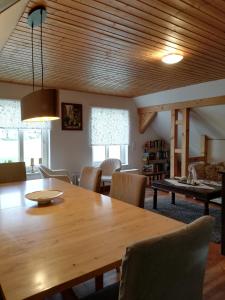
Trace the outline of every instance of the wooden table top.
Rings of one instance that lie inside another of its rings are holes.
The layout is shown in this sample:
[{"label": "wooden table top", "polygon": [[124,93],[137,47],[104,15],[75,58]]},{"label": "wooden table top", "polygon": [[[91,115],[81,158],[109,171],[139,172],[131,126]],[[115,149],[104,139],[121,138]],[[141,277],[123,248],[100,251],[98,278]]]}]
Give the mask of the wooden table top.
[{"label": "wooden table top", "polygon": [[[81,188],[56,179],[43,179],[0,185],[0,283],[4,294],[7,300],[36,299],[41,299],[45,296],[62,290],[84,281],[120,265],[126,246],[134,242],[181,228],[184,224],[149,211],[135,207],[126,203]],[[49,206],[38,207],[36,203],[24,198],[25,193],[44,189],[58,189],[64,191],[64,195]]]}]

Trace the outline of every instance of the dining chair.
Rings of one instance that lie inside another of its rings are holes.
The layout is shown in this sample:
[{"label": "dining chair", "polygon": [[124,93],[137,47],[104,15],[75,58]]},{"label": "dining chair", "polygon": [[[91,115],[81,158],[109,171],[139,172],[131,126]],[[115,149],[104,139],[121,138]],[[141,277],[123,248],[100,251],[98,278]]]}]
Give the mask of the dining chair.
[{"label": "dining chair", "polygon": [[135,174],[124,173],[120,172],[117,172],[112,174],[112,181],[110,191],[110,197],[129,203],[139,207],[144,208],[145,189],[146,187],[147,180],[146,176]]},{"label": "dining chair", "polygon": [[72,181],[70,177],[69,172],[65,169],[56,170],[52,170],[43,165],[38,165],[39,169],[44,179],[45,178],[54,178],[59,179],[72,184]]},{"label": "dining chair", "polygon": [[26,173],[25,162],[15,162],[11,163],[1,163],[0,166],[0,183],[6,183],[20,181],[25,181],[26,179]]},{"label": "dining chair", "polygon": [[112,178],[112,174],[115,172],[119,172],[121,169],[122,164],[120,160],[119,159],[115,159],[111,158],[112,159],[107,159],[102,162],[99,166],[99,167],[102,171],[102,176],[101,180],[104,186],[105,183],[111,183]]},{"label": "dining chair", "polygon": [[84,188],[95,192],[100,192],[101,178],[102,170],[99,168],[92,167],[86,166],[88,167],[84,167],[81,172],[80,181],[79,185]]},{"label": "dining chair", "polygon": [[139,242],[128,247],[122,263],[122,271],[120,284],[114,284],[84,298],[81,300],[160,300],[164,299],[169,300],[202,300],[203,284],[206,263],[208,252],[208,247],[212,230],[213,220],[211,216],[204,216],[179,230],[163,235],[157,236],[147,240]]}]

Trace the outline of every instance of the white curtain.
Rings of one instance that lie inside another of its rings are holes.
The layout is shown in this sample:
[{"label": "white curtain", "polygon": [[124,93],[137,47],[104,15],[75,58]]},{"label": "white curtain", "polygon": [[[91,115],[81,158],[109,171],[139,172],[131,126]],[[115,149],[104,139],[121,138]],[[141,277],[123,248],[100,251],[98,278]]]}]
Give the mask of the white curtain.
[{"label": "white curtain", "polygon": [[18,100],[6,100],[0,99],[0,128],[19,128],[21,129],[32,128],[36,129],[41,128],[49,129],[50,127],[50,122],[22,122],[21,119],[21,112],[20,101]]},{"label": "white curtain", "polygon": [[91,145],[129,145],[129,110],[117,109],[105,108],[93,107],[91,108],[90,127],[90,141]]}]

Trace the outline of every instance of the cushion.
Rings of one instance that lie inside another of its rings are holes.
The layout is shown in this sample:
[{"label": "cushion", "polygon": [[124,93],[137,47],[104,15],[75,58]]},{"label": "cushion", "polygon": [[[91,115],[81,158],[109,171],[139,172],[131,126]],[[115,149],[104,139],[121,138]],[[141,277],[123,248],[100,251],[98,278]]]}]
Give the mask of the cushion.
[{"label": "cushion", "polygon": [[215,181],[220,181],[221,179],[221,175],[217,173],[225,170],[225,166],[224,162],[219,162],[221,163],[208,164],[206,165],[205,170],[206,175],[205,179]]},{"label": "cushion", "polygon": [[205,179],[213,181],[217,181],[218,180],[217,165],[218,164],[207,164],[205,168],[205,172],[206,176]]},{"label": "cushion", "polygon": [[205,172],[206,164],[204,163],[195,163],[197,164],[193,164],[193,169],[194,167],[197,177],[197,179],[206,179],[206,170]]}]

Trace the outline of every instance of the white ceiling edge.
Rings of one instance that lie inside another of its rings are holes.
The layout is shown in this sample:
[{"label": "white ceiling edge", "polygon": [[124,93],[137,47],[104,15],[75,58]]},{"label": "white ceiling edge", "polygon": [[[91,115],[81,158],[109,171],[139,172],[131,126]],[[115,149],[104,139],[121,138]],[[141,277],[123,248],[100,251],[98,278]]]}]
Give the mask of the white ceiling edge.
[{"label": "white ceiling edge", "polygon": [[175,89],[167,90],[160,92],[145,95],[137,97],[133,97],[137,107],[145,107],[154,105],[170,103],[177,102],[182,102],[190,100],[202,99],[207,98],[225,95],[225,79],[220,79],[222,80],[211,81],[203,83],[188,86]]},{"label": "white ceiling edge", "polygon": [[0,51],[1,51],[18,22],[24,11],[27,3],[30,0],[20,0],[20,1],[16,3],[0,14]]}]

